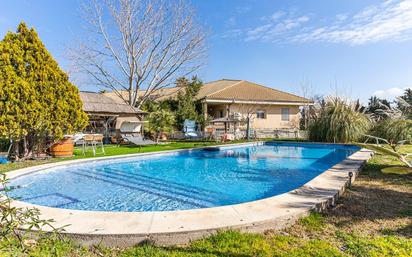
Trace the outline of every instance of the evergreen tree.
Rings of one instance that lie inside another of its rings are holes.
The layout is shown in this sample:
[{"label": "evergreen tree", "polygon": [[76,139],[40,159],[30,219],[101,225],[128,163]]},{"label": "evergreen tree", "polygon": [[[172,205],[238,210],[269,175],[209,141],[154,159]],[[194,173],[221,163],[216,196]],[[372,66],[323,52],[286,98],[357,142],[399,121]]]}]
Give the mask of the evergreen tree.
[{"label": "evergreen tree", "polygon": [[405,89],[404,94],[401,96],[400,97],[403,101],[404,99],[404,103],[402,103],[398,97],[398,107],[408,119],[412,119],[412,89],[411,88]]},{"label": "evergreen tree", "polygon": [[176,120],[177,124],[181,127],[185,119],[195,120],[199,122],[202,116],[199,112],[197,105],[196,97],[199,91],[203,84],[197,77],[193,77],[190,81],[185,78],[181,78],[177,79],[176,85],[184,90],[180,90],[177,95]]},{"label": "evergreen tree", "polygon": [[404,94],[400,97],[404,100],[411,105],[412,105],[412,89],[410,88],[406,89],[405,88]]},{"label": "evergreen tree", "polygon": [[0,43],[0,137],[7,138],[13,141],[14,153],[16,158],[25,158],[31,156],[34,150],[39,151],[46,137],[57,140],[67,133],[71,133],[83,129],[87,124],[87,116],[82,109],[82,104],[77,87],[69,82],[68,77],[60,68],[42,43],[34,29],[30,29],[22,22],[18,27],[16,34],[9,31]]},{"label": "evergreen tree", "polygon": [[369,101],[367,109],[366,108],[367,113],[375,113],[375,111],[381,109],[385,108],[389,108],[390,107],[390,103],[385,99],[381,99],[375,96],[373,96],[369,98]]}]

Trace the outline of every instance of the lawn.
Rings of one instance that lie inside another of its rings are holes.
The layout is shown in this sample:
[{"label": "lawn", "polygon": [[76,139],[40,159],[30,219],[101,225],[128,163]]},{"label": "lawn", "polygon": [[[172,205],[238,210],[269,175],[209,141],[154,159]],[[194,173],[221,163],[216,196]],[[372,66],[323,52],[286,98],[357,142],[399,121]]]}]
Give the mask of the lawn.
[{"label": "lawn", "polygon": [[[38,165],[68,160],[87,158],[119,155],[149,152],[162,151],[180,149],[184,149],[202,147],[212,145],[221,144],[225,144],[225,143],[210,141],[183,141],[179,142],[174,142],[138,147],[130,145],[104,145],[105,154],[101,153],[101,149],[102,148],[98,147],[96,156],[94,156],[91,147],[86,148],[85,156],[83,155],[82,146],[75,147],[74,156],[69,158],[52,158],[44,160],[28,160],[23,162],[19,162],[11,163],[0,165],[0,173],[3,173],[12,170]],[[244,140],[240,141],[233,142],[231,143],[236,143],[245,142]]]},{"label": "lawn", "polygon": [[[88,248],[76,246],[69,240],[56,240],[46,239],[30,247],[30,256],[234,256],[238,257],[249,256],[373,256],[412,256],[412,170],[405,167],[395,159],[379,155],[375,155],[364,168],[355,183],[347,190],[334,207],[321,214],[314,213],[308,217],[302,219],[294,225],[281,231],[269,231],[264,234],[241,233],[234,231],[222,232],[216,235],[194,242],[189,245],[176,247],[156,247],[149,244],[133,247],[126,249],[107,248],[96,246]],[[401,151],[412,152],[412,146],[404,146]],[[4,249],[11,246],[2,241],[0,247]],[[20,252],[14,251],[14,256],[22,256]],[[11,256],[10,251],[3,256]]]}]

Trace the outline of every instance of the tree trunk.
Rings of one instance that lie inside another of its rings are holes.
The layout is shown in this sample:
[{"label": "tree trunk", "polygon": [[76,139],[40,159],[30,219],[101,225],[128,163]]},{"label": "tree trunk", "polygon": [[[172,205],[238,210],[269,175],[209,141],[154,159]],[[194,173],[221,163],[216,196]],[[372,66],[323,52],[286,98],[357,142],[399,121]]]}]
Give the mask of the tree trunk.
[{"label": "tree trunk", "polygon": [[160,139],[160,135],[161,137],[162,132],[158,132],[156,138],[156,144],[158,144]]}]

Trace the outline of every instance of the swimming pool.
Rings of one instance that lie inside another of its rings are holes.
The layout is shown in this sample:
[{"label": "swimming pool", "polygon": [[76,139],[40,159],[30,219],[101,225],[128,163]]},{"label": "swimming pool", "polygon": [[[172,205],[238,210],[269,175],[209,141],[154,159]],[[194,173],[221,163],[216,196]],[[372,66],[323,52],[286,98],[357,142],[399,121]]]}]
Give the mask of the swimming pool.
[{"label": "swimming pool", "polygon": [[46,169],[14,178],[9,183],[14,189],[9,193],[13,197],[32,204],[69,209],[101,211],[168,211],[204,208],[243,203],[282,194],[301,186],[358,150],[357,146],[319,144],[281,143],[268,142],[262,145],[227,147],[223,147],[218,151],[208,151],[204,149],[154,154],[118,159],[103,160]]}]

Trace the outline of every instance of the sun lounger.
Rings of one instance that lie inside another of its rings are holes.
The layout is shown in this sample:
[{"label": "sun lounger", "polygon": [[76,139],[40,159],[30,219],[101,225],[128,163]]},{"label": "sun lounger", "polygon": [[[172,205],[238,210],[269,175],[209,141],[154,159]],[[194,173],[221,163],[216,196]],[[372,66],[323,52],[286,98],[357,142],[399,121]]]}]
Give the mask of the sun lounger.
[{"label": "sun lounger", "polygon": [[119,142],[119,143],[124,142],[139,146],[150,145],[156,144],[157,143],[153,141],[148,139],[144,139],[142,135],[142,122],[123,122],[121,125],[120,130],[120,134],[121,138]]},{"label": "sun lounger", "polygon": [[122,140],[123,140],[127,142],[138,146],[151,145],[155,144],[157,143],[153,141],[148,139],[142,139],[144,138],[140,135],[125,134],[121,134]]}]

